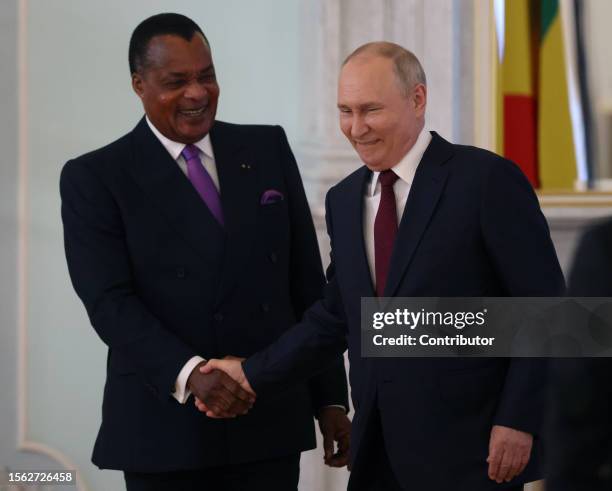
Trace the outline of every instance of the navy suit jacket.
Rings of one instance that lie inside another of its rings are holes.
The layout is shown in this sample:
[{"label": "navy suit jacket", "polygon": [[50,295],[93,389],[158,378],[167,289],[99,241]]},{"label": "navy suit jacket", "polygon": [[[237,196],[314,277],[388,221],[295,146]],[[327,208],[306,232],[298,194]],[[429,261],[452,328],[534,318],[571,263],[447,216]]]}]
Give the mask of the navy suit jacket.
[{"label": "navy suit jacket", "polygon": [[[357,463],[365,428],[372,408],[377,403],[389,460],[400,484],[411,489],[446,490],[500,489],[504,487],[488,479],[486,462],[491,426],[498,424],[540,435],[544,400],[545,364],[541,360],[477,359],[426,359],[362,358],[360,344],[360,298],[375,296],[364,248],[363,219],[364,190],[371,173],[364,166],[330,189],[326,199],[326,216],[332,256],[324,298],[307,311],[302,322],[283,335],[274,345],[243,362],[246,376],[263,401],[264,395],[311,374],[323,361],[348,347],[350,360],[350,381],[355,413],[352,429],[351,456]],[[555,296],[563,293],[564,281],[546,223],[533,190],[520,170],[512,163],[492,153],[472,147],[452,145],[435,133],[418,167],[401,219],[384,296],[426,297],[437,296]],[[540,478],[538,452],[536,448],[528,467],[511,485]]]},{"label": "navy suit jacket", "polygon": [[[219,225],[184,174],[152,132],[143,118],[133,131],[109,145],[68,162],[61,173],[61,189],[66,255],[73,285],[86,308],[93,327],[109,348],[101,425],[92,459],[99,467],[145,472],[196,468],[261,460],[295,453],[315,447],[313,413],[325,404],[349,405],[342,356],[330,357],[327,372],[257,404],[248,415],[225,421],[209,419],[190,402],[182,406],[171,395],[179,371],[191,357],[247,356],[266,346],[301,318],[303,311],[322,295],[324,279],[314,227],[295,160],[281,127],[235,125],[216,121],[210,133],[220,184],[225,227]],[[282,192],[284,199],[273,204],[260,205],[261,195],[270,188]]]}]

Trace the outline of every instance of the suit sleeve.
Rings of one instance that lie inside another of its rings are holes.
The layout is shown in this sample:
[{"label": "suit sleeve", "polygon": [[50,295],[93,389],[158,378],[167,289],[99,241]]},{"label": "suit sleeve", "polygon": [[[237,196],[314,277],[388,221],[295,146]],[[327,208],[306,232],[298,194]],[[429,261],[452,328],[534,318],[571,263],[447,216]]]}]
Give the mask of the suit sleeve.
[{"label": "suit sleeve", "polygon": [[[499,159],[489,167],[484,183],[481,208],[481,225],[484,242],[495,269],[508,296],[560,296],[564,294],[565,286],[563,276],[550,235],[547,223],[540,209],[538,200],[529,183],[518,167],[509,161]],[[541,359],[515,359],[510,360],[500,401],[494,423],[537,435],[541,434],[544,412],[548,362]]]},{"label": "suit sleeve", "polygon": [[169,400],[178,374],[181,368],[189,359],[197,354],[169,331],[162,324],[147,308],[139,298],[133,280],[125,230],[118,206],[102,179],[88,166],[89,162],[75,161],[67,162],[63,169],[60,180],[65,251],[72,284],[85,306],[92,325],[100,337],[110,349],[111,357],[118,356],[127,361],[137,374],[141,376],[148,388],[163,400]]},{"label": "suit sleeve", "polygon": [[253,355],[243,362],[244,371],[251,385],[258,394],[273,393],[283,390],[296,383],[304,381],[329,368],[347,348],[347,327],[339,290],[335,276],[333,254],[333,235],[329,205],[329,192],[326,199],[326,220],[332,248],[331,261],[327,271],[327,283],[324,288],[323,298],[315,302],[304,314],[301,321],[287,331],[275,342],[265,349]]},{"label": "suit sleeve", "polygon": [[[325,281],[314,225],[298,168],[284,131],[278,126],[280,146],[281,160],[284,164],[287,189],[291,232],[290,277],[289,277],[293,307],[297,320],[301,319],[306,309],[321,298]],[[317,414],[320,408],[331,405],[341,405],[348,409],[348,392],[343,355],[338,355],[333,360],[329,368],[314,376],[309,382],[314,414]]]}]

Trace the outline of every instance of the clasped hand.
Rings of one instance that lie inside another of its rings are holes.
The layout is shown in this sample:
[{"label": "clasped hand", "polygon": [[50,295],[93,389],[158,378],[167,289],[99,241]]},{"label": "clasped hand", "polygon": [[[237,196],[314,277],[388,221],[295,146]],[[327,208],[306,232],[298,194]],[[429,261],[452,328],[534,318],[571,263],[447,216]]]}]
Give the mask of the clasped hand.
[{"label": "clasped hand", "polygon": [[227,357],[226,360],[213,360],[200,363],[192,372],[187,382],[188,387],[194,395],[198,409],[206,413],[208,417],[223,418],[231,418],[245,414],[249,411],[255,401],[256,396],[253,390],[248,385],[244,387],[226,370],[216,367],[214,362],[230,362],[235,363],[241,368],[241,360],[233,357]]}]

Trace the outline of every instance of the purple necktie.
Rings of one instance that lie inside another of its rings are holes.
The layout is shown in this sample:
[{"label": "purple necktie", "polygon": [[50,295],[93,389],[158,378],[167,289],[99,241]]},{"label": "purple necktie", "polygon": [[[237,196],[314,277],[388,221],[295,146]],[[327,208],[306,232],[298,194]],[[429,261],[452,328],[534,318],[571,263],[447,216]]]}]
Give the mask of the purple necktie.
[{"label": "purple necktie", "polygon": [[224,224],[222,208],[219,193],[210,175],[203,166],[199,156],[199,149],[194,145],[190,144],[185,146],[181,153],[187,164],[187,174],[189,179],[200,196],[206,204],[213,215],[222,226]]}]

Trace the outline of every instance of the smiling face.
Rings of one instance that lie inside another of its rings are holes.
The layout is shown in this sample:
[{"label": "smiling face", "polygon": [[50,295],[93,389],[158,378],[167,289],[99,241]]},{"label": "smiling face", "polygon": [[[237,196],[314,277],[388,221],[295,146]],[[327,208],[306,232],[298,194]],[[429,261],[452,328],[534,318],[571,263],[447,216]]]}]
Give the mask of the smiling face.
[{"label": "smiling face", "polygon": [[162,35],[153,37],[148,44],[145,66],[132,75],[132,85],[134,90],[141,99],[147,116],[156,128],[165,136],[171,140],[187,144],[199,141],[208,133],[214,122],[220,89],[217,84],[214,67],[210,50],[200,33],[195,33],[189,42],[177,35]]},{"label": "smiling face", "polygon": [[412,147],[424,125],[424,118],[426,102],[426,87],[422,84],[416,84],[407,95],[401,86],[394,69],[394,63],[392,59],[372,54],[363,54],[349,60],[342,69],[338,86],[338,104],[341,130],[355,149],[366,166],[373,171],[380,171],[388,169],[396,165]]}]

